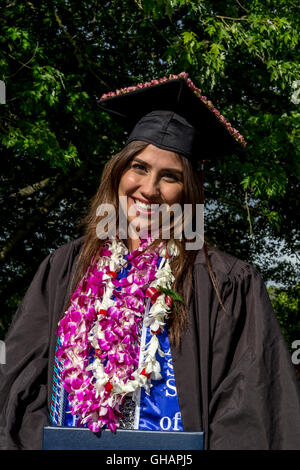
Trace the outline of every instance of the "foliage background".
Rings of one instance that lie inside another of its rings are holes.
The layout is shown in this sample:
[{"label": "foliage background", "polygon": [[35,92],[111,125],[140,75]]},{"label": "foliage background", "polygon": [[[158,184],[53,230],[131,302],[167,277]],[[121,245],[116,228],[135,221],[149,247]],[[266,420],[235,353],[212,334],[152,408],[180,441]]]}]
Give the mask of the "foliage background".
[{"label": "foliage background", "polygon": [[43,1],[4,1],[0,39],[0,79],[6,83],[7,95],[6,104],[0,105],[1,191],[1,303],[0,338],[4,337],[14,312],[30,283],[39,264],[48,253],[81,234],[79,223],[99,183],[103,165],[111,155],[121,148],[126,139],[124,133],[97,106],[97,99],[105,92],[186,70],[190,77],[243,135],[248,143],[245,159],[241,161],[233,156],[214,165],[206,163],[206,233],[209,240],[218,247],[256,266],[269,286],[272,301],[288,345],[300,337],[299,296],[299,180],[300,120],[297,82],[300,78],[299,51],[299,4],[291,0],[240,0],[214,2],[206,0],[115,0],[99,1],[47,0]]}]

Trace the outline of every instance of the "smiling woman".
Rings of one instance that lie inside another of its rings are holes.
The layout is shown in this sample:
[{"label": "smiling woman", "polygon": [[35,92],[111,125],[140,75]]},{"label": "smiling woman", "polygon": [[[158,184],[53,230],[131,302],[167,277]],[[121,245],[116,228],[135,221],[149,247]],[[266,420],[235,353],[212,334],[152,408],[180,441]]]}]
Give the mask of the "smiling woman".
[{"label": "smiling woman", "polygon": [[[149,224],[154,220],[147,215],[138,216],[144,209],[137,205],[147,201],[151,202],[154,206],[181,204],[190,204],[193,208],[203,203],[202,187],[196,173],[187,159],[170,151],[166,151],[146,142],[140,141],[132,141],[119,153],[110,159],[104,169],[100,185],[97,192],[91,202],[89,211],[84,221],[86,228],[86,233],[74,277],[73,290],[90,266],[90,260],[94,258],[104,244],[105,234],[101,233],[95,236],[101,217],[97,216],[97,210],[105,204],[110,204],[116,217],[117,233],[120,234],[122,221],[119,220],[121,199],[123,197],[129,202],[125,205],[126,213],[126,224],[130,224],[136,219],[135,226],[138,230],[140,222],[143,232],[149,234]],[[181,241],[174,240],[180,255],[175,257],[171,260],[172,272],[175,276],[173,288],[189,302],[192,286],[192,268],[197,252],[184,250],[185,237],[183,231]],[[170,336],[179,343],[180,339],[180,332],[186,322],[186,310],[181,303],[177,309],[182,313],[176,317],[170,330]],[[140,246],[141,238],[125,236],[124,242],[129,251],[134,251]],[[153,247],[158,247],[164,240],[158,236],[153,239],[148,239]],[[171,217],[163,220],[170,224],[171,234],[173,226]],[[214,283],[214,272],[209,272]],[[185,279],[186,287],[182,286]],[[193,218],[197,213],[193,211]],[[170,312],[170,319],[173,314]]]},{"label": "smiling woman", "polygon": [[[109,160],[103,172],[100,185],[84,221],[86,227],[84,237],[58,249],[44,260],[18,310],[6,339],[6,363],[0,367],[0,449],[41,449],[43,426],[87,427],[93,433],[106,428],[114,432],[119,428],[153,431],[204,431],[205,449],[300,449],[300,407],[299,388],[287,349],[262,279],[252,266],[205,243],[201,249],[189,250],[184,229],[185,219],[179,226],[179,237],[175,236],[175,216],[170,219],[170,237],[162,237],[161,225],[153,238],[151,218],[162,205],[170,212],[172,207],[190,204],[192,222],[196,222],[197,206],[203,203],[202,187],[196,171],[199,158],[225,158],[228,153],[238,154],[237,146],[244,147],[244,139],[187,78],[185,74],[109,94],[100,101],[103,109],[131,125],[131,132],[124,148]],[[100,233],[96,229],[103,216],[98,207],[111,207],[115,212],[116,236]],[[138,219],[139,237],[122,236],[123,217],[127,227]],[[122,199],[127,203],[125,212],[120,211]]]}]

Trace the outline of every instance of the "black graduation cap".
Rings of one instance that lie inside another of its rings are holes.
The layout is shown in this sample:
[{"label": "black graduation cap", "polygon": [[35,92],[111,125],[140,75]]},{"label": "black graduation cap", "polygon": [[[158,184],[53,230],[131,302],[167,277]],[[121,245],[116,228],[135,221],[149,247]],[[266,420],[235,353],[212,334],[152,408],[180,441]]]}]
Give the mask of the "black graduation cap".
[{"label": "black graduation cap", "polygon": [[136,87],[130,87],[112,92],[102,96],[99,103],[100,107],[114,116],[119,123],[125,127],[130,133],[127,143],[136,140],[146,141],[160,148],[172,151],[180,154],[195,162],[203,158],[216,159],[223,156],[239,152],[246,144],[243,137],[226,120],[207,98],[202,96],[201,91],[187,78],[187,74],[183,73],[170,79],[154,80],[145,84],[140,84]]}]

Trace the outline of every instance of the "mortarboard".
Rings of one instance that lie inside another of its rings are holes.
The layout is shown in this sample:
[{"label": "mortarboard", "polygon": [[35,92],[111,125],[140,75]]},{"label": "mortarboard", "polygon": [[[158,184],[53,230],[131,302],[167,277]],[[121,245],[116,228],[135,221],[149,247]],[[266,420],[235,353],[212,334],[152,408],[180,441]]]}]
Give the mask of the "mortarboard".
[{"label": "mortarboard", "polygon": [[208,158],[214,160],[223,156],[239,152],[246,144],[243,137],[224,117],[191,81],[186,73],[182,72],[179,76],[173,75],[157,80],[118,90],[102,95],[99,103],[100,107],[112,115],[130,133],[126,143],[136,140],[146,141],[160,148],[172,151],[183,155],[193,162],[203,158]]}]

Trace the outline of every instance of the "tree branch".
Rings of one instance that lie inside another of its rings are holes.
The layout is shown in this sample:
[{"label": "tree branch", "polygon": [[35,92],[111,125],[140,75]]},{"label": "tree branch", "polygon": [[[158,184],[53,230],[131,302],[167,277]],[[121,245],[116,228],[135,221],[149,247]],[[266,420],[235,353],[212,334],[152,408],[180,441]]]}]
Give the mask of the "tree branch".
[{"label": "tree branch", "polygon": [[34,185],[29,185],[24,188],[21,189],[15,193],[10,194],[9,198],[10,197],[24,196],[28,196],[32,195],[35,192],[45,187],[49,184],[50,180],[50,178],[47,178],[37,183],[32,184]]},{"label": "tree branch", "polygon": [[27,61],[28,62],[23,63],[10,54],[4,51],[3,52],[21,64],[21,66],[17,71],[12,74],[8,76],[4,76],[4,79],[10,78],[15,76],[15,75],[19,73],[19,71],[23,69],[24,67],[28,68],[32,68],[27,66],[34,58],[35,57],[38,50],[39,44],[37,43],[35,50],[32,57]]},{"label": "tree branch", "polygon": [[72,46],[74,50],[76,58],[78,62],[80,67],[84,66],[83,65],[81,52],[76,43],[72,38],[67,29],[63,24],[61,19],[58,15],[56,10],[54,8],[54,15],[57,22],[60,28],[63,32],[66,37]]},{"label": "tree branch", "polygon": [[247,9],[242,5],[241,4],[239,1],[240,0],[236,0],[236,1],[241,8],[248,13],[250,11]]},{"label": "tree branch", "polygon": [[[223,16],[220,16],[214,15],[219,18],[220,18],[223,23],[229,30],[230,28],[230,26],[226,23],[227,22],[223,19],[227,17]],[[256,52],[254,52],[255,56],[257,56],[265,65],[265,60],[261,55]],[[242,35],[241,34],[241,38],[244,43],[245,43],[249,50],[249,45]],[[228,18],[231,19],[235,19],[233,18]]]},{"label": "tree branch", "polygon": [[74,51],[75,56],[78,62],[80,68],[83,68],[85,65],[89,71],[105,88],[110,89],[111,87],[95,73],[91,66],[91,62],[89,60],[81,51],[63,23],[56,10],[54,8],[54,13],[56,21],[71,45]]},{"label": "tree branch", "polygon": [[250,235],[253,241],[254,238],[254,236],[253,232],[251,219],[249,206],[248,203],[248,194],[246,190],[245,195],[245,203],[247,211],[247,219],[249,223]]},{"label": "tree branch", "polygon": [[248,19],[247,15],[245,15],[241,17],[236,18],[234,17],[230,17],[218,15],[213,15],[214,17],[222,19],[225,19],[237,21],[248,21]]},{"label": "tree branch", "polygon": [[14,235],[5,245],[0,252],[0,262],[4,263],[7,262],[13,251],[22,240],[27,236],[28,232],[34,231],[41,222],[42,218],[57,206],[66,193],[70,190],[76,181],[80,180],[84,175],[89,162],[85,161],[76,172],[73,172],[71,176],[66,182],[64,178],[57,180],[57,185],[55,191],[51,191],[51,195],[47,196],[42,207],[38,207],[29,218],[21,221],[20,225],[16,227]]}]

